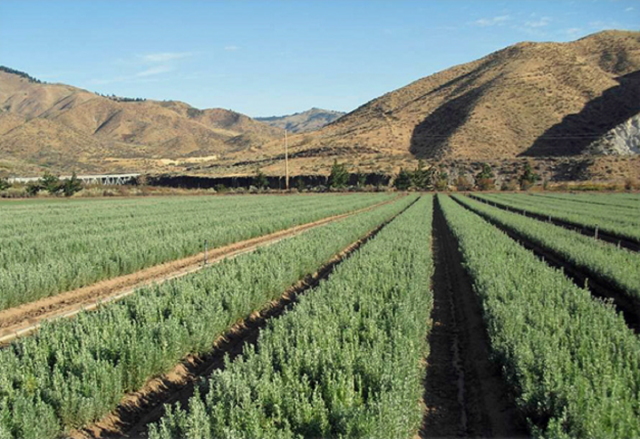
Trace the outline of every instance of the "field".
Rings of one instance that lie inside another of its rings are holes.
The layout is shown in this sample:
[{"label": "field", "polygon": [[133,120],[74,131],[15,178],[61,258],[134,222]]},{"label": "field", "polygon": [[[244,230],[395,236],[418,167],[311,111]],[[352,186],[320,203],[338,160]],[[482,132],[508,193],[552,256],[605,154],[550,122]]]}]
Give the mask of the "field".
[{"label": "field", "polygon": [[[636,194],[457,194],[340,194],[284,196],[234,196],[0,203],[0,344],[0,439],[73,437],[228,438],[407,437],[587,437],[624,438],[640,436],[640,339],[640,197]],[[29,327],[28,335],[16,337],[15,332]]]}]

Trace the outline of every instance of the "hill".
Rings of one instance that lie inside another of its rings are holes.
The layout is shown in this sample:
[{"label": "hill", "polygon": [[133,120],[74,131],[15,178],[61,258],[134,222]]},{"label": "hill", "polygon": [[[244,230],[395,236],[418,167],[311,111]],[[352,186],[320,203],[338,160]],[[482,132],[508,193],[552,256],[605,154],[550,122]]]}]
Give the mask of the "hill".
[{"label": "hill", "polygon": [[[354,168],[387,171],[409,165],[419,158],[438,161],[514,160],[520,157],[578,157],[585,153],[588,145],[640,111],[640,32],[620,31],[605,31],[568,43],[520,43],[495,52],[481,59],[454,67],[421,79],[369,102],[318,131],[292,137],[290,141],[294,169],[318,170],[325,173],[334,158],[345,160]],[[254,159],[265,165],[266,169],[276,173],[278,164],[269,165],[269,159],[281,156],[282,147],[279,141],[265,145]],[[252,158],[239,152],[235,160],[244,164]]]},{"label": "hill", "polygon": [[317,130],[335,121],[346,113],[330,110],[325,110],[317,108],[312,108],[306,111],[284,116],[260,117],[254,119],[277,128],[285,129],[294,133],[302,133]]},{"label": "hill", "polygon": [[269,125],[232,111],[220,109],[199,110],[179,101],[136,101],[108,98],[63,84],[43,84],[27,75],[0,69],[0,173],[47,168],[78,171],[121,170],[176,172],[210,175],[245,175],[254,173],[257,166],[269,175],[284,174],[282,128],[300,131],[288,139],[291,174],[327,174],[334,159],[344,162],[351,171],[394,173],[402,167],[415,167],[418,158],[450,168],[452,174],[475,171],[483,160],[507,171],[527,159],[534,159],[550,174],[566,178],[627,178],[636,167],[638,156],[633,147],[627,150],[634,158],[602,157],[603,151],[615,154],[620,148],[590,148],[597,140],[613,136],[612,132],[640,113],[640,32],[605,31],[568,43],[518,43],[471,62],[430,75],[373,100],[321,128],[306,131],[328,120],[327,111],[314,109],[291,116],[267,118]]},{"label": "hill", "polygon": [[135,170],[168,160],[221,156],[228,152],[259,145],[281,135],[279,130],[238,113],[223,109],[200,110],[181,102],[172,101],[133,100],[108,98],[69,85],[40,83],[29,75],[3,67],[0,71],[0,160],[28,163],[34,165],[61,170],[96,171]]}]

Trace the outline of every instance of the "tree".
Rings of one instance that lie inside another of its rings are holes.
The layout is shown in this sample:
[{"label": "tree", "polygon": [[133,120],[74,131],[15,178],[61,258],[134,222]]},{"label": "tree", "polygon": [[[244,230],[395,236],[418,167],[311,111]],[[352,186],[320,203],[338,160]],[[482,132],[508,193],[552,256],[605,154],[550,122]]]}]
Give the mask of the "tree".
[{"label": "tree", "polygon": [[39,191],[43,189],[42,185],[41,185],[40,181],[32,181],[34,182],[29,182],[26,187],[26,192],[31,196],[36,196]]},{"label": "tree", "polygon": [[0,191],[2,191],[10,188],[11,186],[7,179],[0,178]]},{"label": "tree", "polygon": [[523,190],[527,190],[530,188],[539,180],[540,176],[536,173],[533,170],[530,163],[526,161],[523,172],[519,180],[520,188]]},{"label": "tree", "polygon": [[441,171],[440,171],[437,176],[435,185],[435,189],[439,191],[444,191],[448,189],[448,183],[449,177],[447,172]]},{"label": "tree", "polygon": [[357,179],[357,187],[361,188],[365,186],[366,184],[366,174],[362,173],[359,170],[356,175]]},{"label": "tree", "polygon": [[399,190],[403,191],[408,190],[411,186],[412,182],[411,181],[411,177],[410,173],[401,168],[399,173],[394,182],[394,186]]},{"label": "tree", "polygon": [[62,184],[62,191],[66,197],[70,197],[81,190],[83,189],[82,183],[77,177],[75,170],[70,179],[65,180]]},{"label": "tree", "polygon": [[490,165],[486,163],[482,163],[482,169],[476,176],[476,183],[477,187],[481,190],[489,190],[495,188],[495,176],[492,169]]},{"label": "tree", "polygon": [[254,186],[255,186],[260,189],[263,189],[267,187],[269,183],[267,178],[265,174],[258,168],[257,167],[256,172],[256,173],[253,180],[254,182]]},{"label": "tree", "polygon": [[45,190],[51,194],[57,194],[64,188],[58,177],[53,175],[49,172],[45,172],[43,176],[39,181],[41,188]]},{"label": "tree", "polygon": [[425,165],[423,160],[419,160],[416,170],[412,173],[411,178],[412,185],[416,188],[425,190],[429,188],[430,184],[430,174],[429,170],[425,170],[424,167]]},{"label": "tree", "polygon": [[334,161],[329,178],[329,186],[332,188],[342,188],[346,186],[349,179],[349,175],[344,164],[338,164],[336,159]]}]

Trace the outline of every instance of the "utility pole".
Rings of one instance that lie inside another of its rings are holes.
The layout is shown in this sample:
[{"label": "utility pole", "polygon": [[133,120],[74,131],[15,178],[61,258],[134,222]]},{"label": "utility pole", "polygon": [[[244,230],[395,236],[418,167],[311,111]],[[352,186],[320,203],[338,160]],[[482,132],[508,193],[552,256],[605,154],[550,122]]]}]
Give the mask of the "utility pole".
[{"label": "utility pole", "polygon": [[287,131],[285,128],[285,181],[286,189],[288,192],[289,188],[289,178],[288,157],[288,146]]}]

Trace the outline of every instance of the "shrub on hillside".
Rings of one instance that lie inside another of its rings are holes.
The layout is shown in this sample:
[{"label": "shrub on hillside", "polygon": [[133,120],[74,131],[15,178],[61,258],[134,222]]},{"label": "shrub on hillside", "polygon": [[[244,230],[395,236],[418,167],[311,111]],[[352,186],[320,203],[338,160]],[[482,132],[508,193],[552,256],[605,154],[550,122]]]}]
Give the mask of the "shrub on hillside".
[{"label": "shrub on hillside", "polygon": [[471,191],[473,188],[473,184],[471,180],[467,177],[462,175],[459,175],[456,180],[455,183],[456,189],[459,191]]}]

